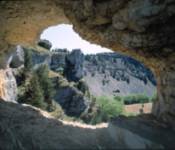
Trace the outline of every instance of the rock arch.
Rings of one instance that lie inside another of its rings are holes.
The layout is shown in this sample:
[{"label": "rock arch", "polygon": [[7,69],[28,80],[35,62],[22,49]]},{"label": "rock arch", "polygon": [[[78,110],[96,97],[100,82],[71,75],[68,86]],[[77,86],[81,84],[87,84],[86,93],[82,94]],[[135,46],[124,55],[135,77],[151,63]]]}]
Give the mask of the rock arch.
[{"label": "rock arch", "polygon": [[30,44],[35,44],[36,40],[43,29],[49,26],[61,23],[72,23],[75,29],[81,36],[87,40],[101,45],[110,48],[115,51],[119,51],[123,53],[131,56],[142,62],[152,69],[157,79],[158,99],[155,103],[153,109],[154,114],[165,121],[175,126],[175,57],[175,10],[175,1],[173,0],[125,0],[65,0],[47,0],[37,1],[33,0],[29,1],[24,1],[0,1],[0,48],[1,64],[3,63],[6,57],[5,57],[15,44],[21,44],[25,45]]}]

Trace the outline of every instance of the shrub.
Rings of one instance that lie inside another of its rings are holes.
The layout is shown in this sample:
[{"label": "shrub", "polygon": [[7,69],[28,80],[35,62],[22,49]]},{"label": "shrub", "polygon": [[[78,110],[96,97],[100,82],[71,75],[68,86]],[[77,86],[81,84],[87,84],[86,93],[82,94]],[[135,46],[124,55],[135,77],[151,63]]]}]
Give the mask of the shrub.
[{"label": "shrub", "polygon": [[35,73],[30,80],[28,84],[23,85],[21,89],[22,91],[20,92],[24,93],[20,96],[18,101],[21,103],[25,103],[38,107],[42,109],[45,109],[46,107],[46,102],[45,104],[44,99],[43,92],[38,81],[38,77]]},{"label": "shrub", "polygon": [[137,95],[131,95],[123,97],[124,104],[127,104],[125,105],[129,104],[142,103],[146,103],[150,102],[150,98],[148,96],[139,94]]},{"label": "shrub", "polygon": [[25,72],[30,72],[32,69],[33,64],[32,61],[32,50],[28,49],[24,49],[24,62]]},{"label": "shrub", "polygon": [[[49,70],[48,66],[44,65],[42,65],[34,72],[31,68],[30,73],[29,71],[26,77],[25,75],[24,81],[20,87],[18,87],[19,91],[18,97],[18,101],[21,103],[25,103],[30,104],[37,107],[51,111],[53,110],[52,103],[52,99],[54,95],[55,90],[54,89],[54,85],[49,77]],[[25,72],[26,68],[22,71],[24,71],[24,74],[26,74]],[[30,70],[28,69],[27,69],[28,71]]]},{"label": "shrub", "polygon": [[94,124],[101,122],[106,122],[110,120],[111,118],[116,117],[121,114],[122,114],[123,110],[123,102],[109,97],[104,96],[102,97],[98,97],[96,100],[96,104],[98,108],[98,111],[97,112],[92,119],[91,123]]},{"label": "shrub", "polygon": [[90,97],[89,87],[88,87],[87,83],[83,80],[82,79],[75,85],[85,96]]},{"label": "shrub", "polygon": [[50,114],[54,117],[58,119],[63,119],[65,115],[64,112],[64,111],[60,105],[61,104],[56,103],[58,102],[53,101],[52,110],[53,110]]},{"label": "shrub", "polygon": [[55,92],[53,83],[52,82],[50,78],[49,77],[49,69],[47,65],[42,65],[37,69],[36,73],[38,77],[40,86],[44,93],[43,92],[45,102],[48,104],[48,110],[49,108],[52,104],[52,99],[54,95]]}]

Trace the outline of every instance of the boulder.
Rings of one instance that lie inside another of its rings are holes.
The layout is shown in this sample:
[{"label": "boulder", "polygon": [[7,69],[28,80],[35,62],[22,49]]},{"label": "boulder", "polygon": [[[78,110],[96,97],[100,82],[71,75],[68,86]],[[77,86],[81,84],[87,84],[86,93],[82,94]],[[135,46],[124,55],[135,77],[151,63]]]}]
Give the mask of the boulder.
[{"label": "boulder", "polygon": [[52,45],[50,41],[43,39],[45,40],[39,40],[38,45],[49,50],[51,49]]}]

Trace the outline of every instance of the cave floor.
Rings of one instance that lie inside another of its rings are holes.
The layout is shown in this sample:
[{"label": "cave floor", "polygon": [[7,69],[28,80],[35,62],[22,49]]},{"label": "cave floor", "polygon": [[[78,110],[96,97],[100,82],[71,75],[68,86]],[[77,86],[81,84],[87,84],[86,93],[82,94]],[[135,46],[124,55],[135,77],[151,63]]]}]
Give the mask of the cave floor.
[{"label": "cave floor", "polygon": [[119,117],[113,120],[109,123],[97,128],[93,128],[86,126],[85,129],[82,125],[74,124],[65,124],[62,122],[49,116],[47,112],[41,111],[30,106],[24,106],[19,104],[11,103],[0,101],[0,149],[6,150],[7,149],[28,149],[26,150],[35,149],[110,149],[119,149],[123,148],[132,149],[141,148],[139,149],[156,148],[171,148],[175,147],[174,138],[175,140],[175,132],[170,128],[166,125],[159,122],[153,117],[150,115],[146,115],[134,117]]}]

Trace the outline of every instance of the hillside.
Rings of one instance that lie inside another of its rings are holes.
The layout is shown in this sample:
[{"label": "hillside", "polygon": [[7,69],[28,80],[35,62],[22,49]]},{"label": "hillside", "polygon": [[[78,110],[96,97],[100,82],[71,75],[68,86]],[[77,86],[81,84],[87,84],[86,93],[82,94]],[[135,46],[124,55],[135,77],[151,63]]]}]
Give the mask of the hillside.
[{"label": "hillside", "polygon": [[91,55],[85,55],[84,68],[85,73],[84,78],[85,82],[88,84],[90,91],[93,95],[98,96],[104,95],[111,96],[113,95],[118,96],[125,96],[133,94],[144,94],[149,96],[150,97],[154,95],[156,90],[155,88],[156,84],[156,82],[153,75],[151,71],[137,61],[129,57],[115,53],[99,53],[101,54]]},{"label": "hillside", "polygon": [[64,74],[65,78],[67,78],[69,82],[74,81],[72,82],[77,82],[82,79],[83,79],[88,86],[91,94],[95,96],[103,96],[101,95],[110,96],[125,96],[135,94],[143,94],[149,96],[147,97],[152,97],[156,92],[156,82],[154,76],[151,71],[139,62],[129,57],[115,53],[103,53],[88,55],[84,55],[80,49],[75,49],[71,52],[65,49],[58,49],[52,52],[38,52],[34,51],[33,56],[33,61],[36,66],[39,64],[48,64],[53,71]]}]

